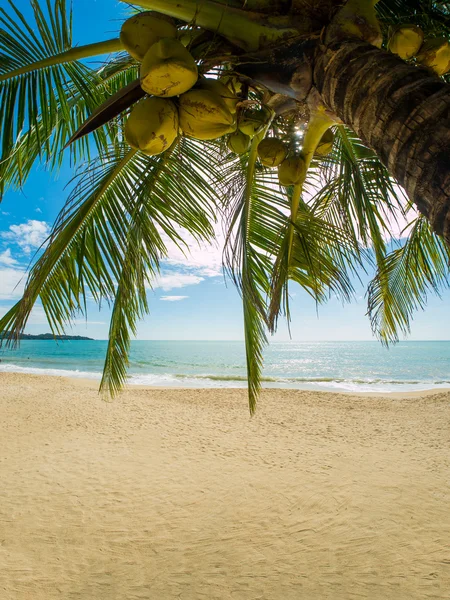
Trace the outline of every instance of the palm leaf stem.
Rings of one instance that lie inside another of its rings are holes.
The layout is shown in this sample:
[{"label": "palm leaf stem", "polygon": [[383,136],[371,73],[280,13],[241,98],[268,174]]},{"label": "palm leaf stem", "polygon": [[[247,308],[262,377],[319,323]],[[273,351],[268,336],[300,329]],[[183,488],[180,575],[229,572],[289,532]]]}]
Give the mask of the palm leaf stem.
[{"label": "palm leaf stem", "polygon": [[[234,44],[247,51],[259,50],[263,39],[265,45],[272,43],[282,38],[297,36],[299,30],[289,27],[292,20],[290,16],[280,19],[277,24],[267,24],[263,15],[246,11],[209,0],[185,0],[181,2],[177,0],[135,0],[133,4],[152,10],[158,11],[166,15],[179,19],[188,23],[193,22],[198,26],[210,31],[216,32],[230,40]],[[129,0],[120,0],[125,3]]]},{"label": "palm leaf stem", "polygon": [[252,250],[250,242],[252,202],[254,190],[254,181],[260,136],[255,136],[250,151],[247,168],[244,195],[243,220],[242,224],[244,239],[242,262],[242,292],[247,371],[249,408],[250,414],[254,414],[258,397],[261,387],[261,375],[263,359],[263,348],[267,342],[263,317],[264,310],[261,306],[261,302],[254,277],[252,275],[252,266],[251,256]]},{"label": "palm leaf stem", "polygon": [[0,75],[0,83],[19,76],[25,74],[52,66],[72,62],[94,56],[118,52],[123,49],[123,45],[119,38],[115,38],[109,40],[72,48],[66,51],[44,59],[21,67],[12,71]]}]

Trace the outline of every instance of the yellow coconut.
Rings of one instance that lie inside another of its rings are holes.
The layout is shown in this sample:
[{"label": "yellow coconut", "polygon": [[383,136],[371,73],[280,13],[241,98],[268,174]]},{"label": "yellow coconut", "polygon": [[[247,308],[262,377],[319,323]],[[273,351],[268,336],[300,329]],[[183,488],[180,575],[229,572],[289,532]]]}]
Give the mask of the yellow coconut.
[{"label": "yellow coconut", "polygon": [[163,38],[152,46],[148,51],[145,56],[141,66],[141,86],[143,90],[152,95],[163,97],[171,97],[182,94],[187,91],[196,83],[198,76],[197,66],[194,59],[182,43],[177,40],[170,38]]},{"label": "yellow coconut", "polygon": [[177,108],[173,101],[160,98],[153,97],[142,100],[133,108],[125,126],[125,137],[127,141],[132,147],[140,150],[148,155],[156,155],[166,150],[172,145],[178,134],[179,124]]},{"label": "yellow coconut", "polygon": [[287,153],[286,145],[279,138],[268,137],[261,141],[258,146],[258,155],[263,165],[270,167],[277,167],[285,160]]},{"label": "yellow coconut", "polygon": [[404,60],[414,57],[419,51],[423,43],[424,38],[424,34],[421,28],[416,25],[402,25],[395,28],[389,39],[388,48],[391,52],[397,55]]},{"label": "yellow coconut", "polygon": [[120,38],[125,48],[130,55],[138,61],[142,61],[145,55],[152,45],[162,38],[175,38],[177,34],[177,30],[173,22],[170,18],[156,12],[142,12],[128,19],[123,23],[120,34]]},{"label": "yellow coconut", "polygon": [[281,163],[278,168],[278,173],[279,181],[282,186],[287,186],[294,185],[300,182],[304,176],[306,171],[306,165],[304,159],[301,156],[288,158]]},{"label": "yellow coconut", "polygon": [[196,88],[208,90],[213,92],[222,98],[231,113],[234,114],[236,113],[236,107],[239,100],[224,83],[217,79],[202,77],[197,82]]},{"label": "yellow coconut", "polygon": [[243,154],[247,152],[250,148],[251,144],[251,138],[245,134],[239,131],[237,131],[229,136],[228,141],[228,148],[236,154]]},{"label": "yellow coconut", "polygon": [[326,156],[332,151],[334,140],[334,134],[332,130],[328,129],[324,134],[321,139],[315,151],[315,155],[322,157]]},{"label": "yellow coconut", "polygon": [[184,134],[197,139],[204,140],[216,139],[228,133],[233,132],[236,128],[234,117],[221,97],[209,90],[197,89],[193,89],[179,97],[179,112],[180,126]]},{"label": "yellow coconut", "polygon": [[446,39],[446,38],[441,37],[439,38],[433,38],[425,41],[417,57],[417,61],[426,66],[432,69],[440,76],[446,73],[450,70],[450,45]]},{"label": "yellow coconut", "polygon": [[269,121],[272,113],[268,107],[264,107],[260,109],[246,110],[241,114],[238,125],[238,129],[243,133],[251,137],[253,137],[265,127]]}]

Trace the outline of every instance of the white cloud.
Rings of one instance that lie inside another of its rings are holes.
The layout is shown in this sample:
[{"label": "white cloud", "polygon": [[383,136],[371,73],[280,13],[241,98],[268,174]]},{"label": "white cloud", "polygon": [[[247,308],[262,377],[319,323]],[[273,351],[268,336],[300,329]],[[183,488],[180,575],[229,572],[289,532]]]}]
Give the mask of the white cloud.
[{"label": "white cloud", "polygon": [[[47,318],[44,310],[41,305],[37,305],[33,308],[26,325],[42,325],[48,326]],[[12,304],[7,306],[0,306],[0,317],[6,314],[12,307]]]},{"label": "white cloud", "polygon": [[50,233],[50,229],[46,221],[28,220],[27,223],[23,223],[19,225],[11,225],[8,232],[3,233],[2,237],[19,245],[23,249],[25,253],[30,253],[33,248],[38,248],[46,239]]},{"label": "white cloud", "polygon": [[185,299],[189,298],[189,296],[163,296],[159,299],[162,301],[174,302],[181,301]]},{"label": "white cloud", "polygon": [[171,265],[180,267],[204,277],[211,277],[222,276],[222,257],[225,240],[222,223],[218,223],[214,226],[215,236],[215,240],[210,244],[205,243],[199,244],[194,237],[181,228],[177,229],[186,246],[181,249],[165,235],[162,236],[168,252],[168,257],[164,262]]},{"label": "white cloud", "polygon": [[39,207],[35,209],[35,212],[40,213],[42,213],[42,211]]},{"label": "white cloud", "polygon": [[3,253],[0,253],[0,264],[11,266],[17,264],[17,262],[11,255],[11,251],[8,247]]},{"label": "white cloud", "polygon": [[9,300],[11,299],[20,298],[23,292],[26,276],[25,272],[21,270],[12,268],[0,268],[0,300]]},{"label": "white cloud", "polygon": [[177,272],[167,273],[156,278],[152,283],[152,289],[156,289],[160,288],[164,291],[186,287],[192,285],[196,285],[204,281],[204,278],[193,274]]}]

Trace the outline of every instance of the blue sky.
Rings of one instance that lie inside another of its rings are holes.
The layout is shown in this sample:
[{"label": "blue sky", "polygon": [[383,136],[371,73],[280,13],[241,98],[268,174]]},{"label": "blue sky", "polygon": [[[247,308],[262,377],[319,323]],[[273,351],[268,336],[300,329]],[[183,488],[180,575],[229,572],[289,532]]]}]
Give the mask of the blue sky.
[{"label": "blue sky", "polygon": [[[231,284],[225,285],[221,270],[221,250],[220,239],[217,247],[199,248],[192,244],[192,256],[187,260],[175,247],[171,251],[169,260],[165,263],[161,278],[149,294],[151,313],[139,326],[138,335],[139,339],[243,339],[242,311],[239,296]],[[45,238],[67,195],[65,185],[73,174],[69,165],[65,165],[57,177],[45,171],[43,167],[36,167],[22,191],[9,191],[0,205],[0,314],[4,313],[19,297],[25,271],[37,248]],[[306,340],[373,340],[367,316],[364,287],[358,284],[355,303],[343,307],[334,297],[316,313],[314,302],[297,286],[292,285],[292,338],[297,341]],[[111,0],[78,0],[74,4],[74,42],[81,44],[114,37],[120,26],[121,18],[125,13],[125,5]],[[412,326],[411,339],[450,339],[450,320],[448,316],[450,293],[446,293],[442,300],[431,296],[426,311],[417,313]],[[106,338],[108,332],[109,310],[104,309],[100,312],[94,304],[88,306],[88,322],[81,316],[71,332],[101,339]],[[32,334],[48,331],[42,308],[37,306],[26,330]],[[281,325],[277,340],[290,339],[286,327]],[[28,11],[28,0],[18,0],[15,5],[22,11]]]}]

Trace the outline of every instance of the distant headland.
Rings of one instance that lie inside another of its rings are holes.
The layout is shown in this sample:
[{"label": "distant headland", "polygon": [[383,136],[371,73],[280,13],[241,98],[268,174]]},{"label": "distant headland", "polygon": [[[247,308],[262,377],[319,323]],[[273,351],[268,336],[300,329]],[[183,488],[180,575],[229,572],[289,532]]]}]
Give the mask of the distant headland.
[{"label": "distant headland", "polygon": [[[53,334],[49,333],[35,335],[27,334],[22,334],[18,335],[20,340],[45,340],[68,341],[94,341],[92,338],[81,336],[60,335],[54,336]],[[4,338],[8,338],[10,332],[0,332],[0,341]]]}]

